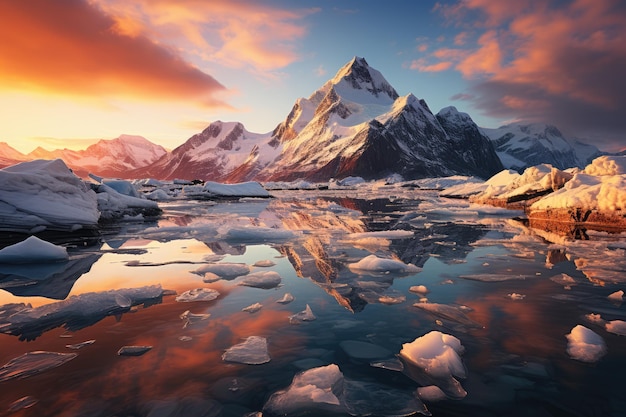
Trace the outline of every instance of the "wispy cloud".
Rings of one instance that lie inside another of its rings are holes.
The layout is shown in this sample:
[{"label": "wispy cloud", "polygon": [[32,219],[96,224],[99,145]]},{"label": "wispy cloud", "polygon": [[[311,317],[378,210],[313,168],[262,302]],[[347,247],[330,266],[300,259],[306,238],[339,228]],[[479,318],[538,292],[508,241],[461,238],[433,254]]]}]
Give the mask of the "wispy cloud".
[{"label": "wispy cloud", "polygon": [[172,100],[188,100],[207,106],[227,106],[218,96],[227,90],[212,77],[182,59],[175,49],[157,43],[142,35],[132,36],[121,32],[111,16],[89,2],[70,0],[30,0],[26,1],[6,1],[0,3],[0,14],[3,18],[3,23],[0,27],[0,88],[4,89],[96,97],[109,96]]},{"label": "wispy cloud", "polygon": [[[456,69],[466,78],[473,80],[471,91],[472,100],[489,116],[512,117],[553,122],[573,134],[583,136],[597,131],[601,134],[595,138],[609,147],[622,139],[622,146],[626,145],[626,118],[622,115],[626,104],[626,55],[623,50],[626,39],[626,3],[618,0],[593,0],[496,2],[485,0],[464,0],[450,6],[439,6],[439,10],[465,33],[470,25],[477,40],[459,45],[456,59],[452,59],[449,53],[438,57],[440,61],[453,61]],[[429,58],[433,60],[437,56],[434,52]]]}]

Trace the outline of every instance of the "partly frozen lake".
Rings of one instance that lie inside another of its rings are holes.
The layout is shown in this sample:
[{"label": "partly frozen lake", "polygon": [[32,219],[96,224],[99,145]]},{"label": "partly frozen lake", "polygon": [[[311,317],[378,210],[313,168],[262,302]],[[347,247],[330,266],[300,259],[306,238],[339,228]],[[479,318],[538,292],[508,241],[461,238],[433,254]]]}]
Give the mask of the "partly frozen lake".
[{"label": "partly frozen lake", "polygon": [[[232,202],[180,201],[162,203],[163,217],[153,223],[127,221],[104,231],[101,243],[68,247],[71,261],[47,265],[0,266],[0,343],[0,373],[0,415],[49,416],[207,416],[286,415],[408,415],[419,413],[440,416],[593,416],[626,415],[626,312],[620,291],[626,288],[626,236],[587,231],[561,236],[533,230],[513,218],[521,213],[439,198],[436,191],[380,190],[276,191],[273,198]],[[425,351],[410,343],[426,335],[430,338]]]}]

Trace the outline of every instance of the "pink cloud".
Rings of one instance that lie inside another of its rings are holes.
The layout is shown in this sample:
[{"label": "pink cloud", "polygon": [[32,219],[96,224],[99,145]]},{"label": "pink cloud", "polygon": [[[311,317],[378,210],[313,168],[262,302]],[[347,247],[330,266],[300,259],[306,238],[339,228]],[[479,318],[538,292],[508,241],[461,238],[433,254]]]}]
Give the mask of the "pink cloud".
[{"label": "pink cloud", "polygon": [[444,61],[434,64],[428,64],[425,59],[421,59],[413,60],[411,63],[409,68],[413,70],[417,70],[421,72],[441,72],[449,69],[453,64],[452,62],[448,62]]}]

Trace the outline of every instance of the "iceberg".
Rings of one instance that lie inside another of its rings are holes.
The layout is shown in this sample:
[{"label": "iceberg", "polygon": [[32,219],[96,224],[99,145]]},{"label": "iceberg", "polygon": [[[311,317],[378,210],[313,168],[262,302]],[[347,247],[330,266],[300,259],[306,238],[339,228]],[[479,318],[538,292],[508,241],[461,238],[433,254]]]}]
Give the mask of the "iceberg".
[{"label": "iceberg", "polygon": [[267,341],[266,338],[258,336],[250,336],[245,341],[226,350],[222,356],[222,360],[228,362],[233,362],[252,365],[257,365],[266,363],[270,361],[270,357],[268,351]]},{"label": "iceberg", "polygon": [[285,293],[282,298],[276,301],[278,303],[283,304],[287,304],[295,300],[294,296],[290,293]]},{"label": "iceberg", "polygon": [[247,275],[242,280],[239,285],[252,287],[264,289],[269,289],[277,287],[281,283],[282,279],[278,273],[274,271],[267,271],[265,272],[260,272]]},{"label": "iceberg", "polygon": [[199,288],[186,291],[175,298],[176,302],[185,302],[206,301],[210,301],[214,300],[219,297],[220,293],[218,291],[208,288]]},{"label": "iceberg", "polygon": [[263,305],[257,302],[249,306],[243,308],[242,311],[245,312],[251,313],[255,313],[261,309]]},{"label": "iceberg", "polygon": [[32,351],[24,354],[11,360],[0,368],[0,382],[3,382],[15,379],[23,379],[40,373],[52,368],[57,367],[75,358],[78,354],[74,353],[61,353],[42,351]]},{"label": "iceberg", "polygon": [[69,258],[66,248],[52,244],[35,236],[31,236],[23,241],[6,247],[0,250],[0,264],[21,264],[44,263],[67,261]]},{"label": "iceberg", "polygon": [[229,280],[236,278],[243,275],[247,275],[250,271],[250,269],[246,264],[240,263],[214,263],[205,265],[193,271],[194,274],[201,275],[213,274],[217,276],[222,279]]},{"label": "iceberg", "polygon": [[161,210],[158,206],[157,202],[143,198],[133,196],[124,194],[117,191],[113,188],[106,184],[95,184],[94,188],[97,198],[98,208],[101,213],[100,220],[109,220],[120,219],[125,217],[144,216],[155,216],[160,214]]},{"label": "iceberg", "polygon": [[420,272],[422,269],[412,264],[405,264],[404,262],[397,260],[384,258],[380,258],[375,255],[370,255],[355,263],[347,264],[351,271],[359,273],[367,272],[382,273],[390,272],[410,274]]},{"label": "iceberg", "polygon": [[425,335],[417,338],[412,342],[403,344],[399,356],[405,363],[405,369],[412,378],[422,385],[436,385],[449,397],[457,399],[464,398],[467,394],[455,377],[462,378],[466,377],[465,367],[460,356],[465,351],[460,341],[456,337],[437,331],[431,331]]},{"label": "iceberg", "polygon": [[293,315],[289,316],[289,322],[292,324],[298,324],[301,322],[308,321],[312,321],[316,320],[316,316],[313,313],[309,305],[307,303],[305,310],[302,311]]},{"label": "iceberg", "polygon": [[606,354],[607,349],[604,340],[596,333],[582,325],[576,325],[566,337],[568,341],[567,348],[567,353],[574,359],[584,362],[597,362],[600,358]]},{"label": "iceberg", "polygon": [[263,408],[263,415],[278,416],[300,415],[305,411],[313,415],[343,411],[339,397],[343,394],[344,376],[335,363],[326,366],[315,368],[301,372],[294,377],[290,386],[283,390],[273,393]]},{"label": "iceberg", "polygon": [[84,228],[93,229],[97,227],[100,214],[96,194],[81,179],[74,175],[64,162],[60,159],[54,160],[35,160],[14,165],[0,170],[0,190],[2,194],[2,200],[0,204],[0,231],[11,231],[31,234],[35,231],[50,230],[68,232],[74,231]]},{"label": "iceberg", "polygon": [[13,304],[0,307],[7,314],[0,314],[0,333],[19,335],[21,340],[33,340],[46,331],[63,325],[67,330],[74,331],[90,326],[108,316],[121,314],[129,311],[134,306],[142,304],[146,305],[160,303],[163,291],[160,285],[155,285],[137,288],[113,290],[102,292],[85,293],[76,296],[72,296],[65,300],[32,308],[30,305],[18,304]]}]

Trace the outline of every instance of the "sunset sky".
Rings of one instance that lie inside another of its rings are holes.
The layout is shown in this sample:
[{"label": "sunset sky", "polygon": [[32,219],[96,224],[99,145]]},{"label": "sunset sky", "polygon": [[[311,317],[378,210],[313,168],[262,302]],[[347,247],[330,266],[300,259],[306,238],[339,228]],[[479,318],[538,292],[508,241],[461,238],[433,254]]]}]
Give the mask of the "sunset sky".
[{"label": "sunset sky", "polygon": [[622,0],[414,1],[392,0],[384,2],[303,0],[0,0],[0,140],[25,153],[37,147],[81,149],[99,139],[111,139],[123,134],[140,135],[171,150],[215,120],[241,121],[250,132],[267,133],[286,117],[297,98],[309,96],[354,56],[364,57],[372,67],[377,68],[401,95],[411,93],[426,100],[433,112],[451,104],[471,115],[480,126],[493,127],[519,120],[549,122],[568,135],[583,138],[606,151],[626,149],[626,3]]}]

